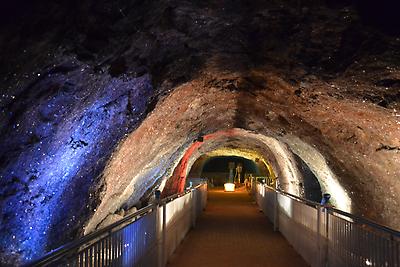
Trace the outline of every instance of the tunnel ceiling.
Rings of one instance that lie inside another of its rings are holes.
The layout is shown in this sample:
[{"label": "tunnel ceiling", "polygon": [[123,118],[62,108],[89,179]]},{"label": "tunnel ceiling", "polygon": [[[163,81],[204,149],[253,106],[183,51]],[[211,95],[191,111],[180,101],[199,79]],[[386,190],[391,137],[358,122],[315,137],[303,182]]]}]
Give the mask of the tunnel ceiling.
[{"label": "tunnel ceiling", "polygon": [[253,159],[255,154],[273,167],[284,190],[301,195],[302,170],[299,157],[317,178],[323,190],[330,190],[339,207],[400,230],[400,114],[400,41],[397,24],[389,5],[377,4],[372,1],[313,1],[298,6],[294,1],[189,1],[167,0],[131,1],[123,0],[41,1],[37,3],[20,0],[6,3],[0,12],[0,77],[1,81],[0,108],[0,263],[8,265],[27,261],[81,235],[119,218],[123,209],[128,212],[147,203],[156,188],[164,189],[165,194],[179,191],[193,163],[201,156],[239,156]]}]

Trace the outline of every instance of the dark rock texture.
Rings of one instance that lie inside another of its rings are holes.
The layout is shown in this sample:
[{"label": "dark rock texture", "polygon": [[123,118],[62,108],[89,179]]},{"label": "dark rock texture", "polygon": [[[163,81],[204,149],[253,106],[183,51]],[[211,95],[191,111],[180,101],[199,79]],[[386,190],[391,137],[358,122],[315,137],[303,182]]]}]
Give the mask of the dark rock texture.
[{"label": "dark rock texture", "polygon": [[1,222],[0,231],[2,232],[1,247],[13,253],[23,250],[27,259],[40,255],[49,247],[55,247],[83,232],[82,225],[95,208],[103,185],[99,176],[118,141],[131,131],[145,115],[148,99],[152,92],[151,80],[148,74],[138,78],[123,76],[116,78],[105,75],[96,75],[91,68],[77,61],[72,61],[55,66],[48,70],[42,71],[40,76],[10,99],[8,103],[4,102],[0,149],[1,165],[0,178]]},{"label": "dark rock texture", "polygon": [[[10,264],[31,259],[86,232],[92,231],[109,216],[122,208],[129,209],[141,202],[145,203],[152,191],[172,175],[179,162],[185,162],[185,166],[176,177],[187,171],[195,157],[182,159],[186,150],[198,136],[232,128],[245,129],[261,139],[271,136],[286,146],[308,164],[312,163],[303,141],[318,150],[352,199],[353,211],[396,228],[400,227],[398,211],[400,187],[400,114],[400,39],[396,37],[397,21],[389,1],[377,4],[373,1],[248,1],[242,0],[198,1],[163,0],[136,1],[128,0],[33,1],[19,0],[6,2],[0,12],[0,169],[0,262]],[[262,143],[240,139],[245,149],[268,150],[260,147]],[[209,147],[218,148],[228,139],[222,139]],[[309,167],[315,175],[318,169]],[[182,184],[172,180],[167,184]]]}]

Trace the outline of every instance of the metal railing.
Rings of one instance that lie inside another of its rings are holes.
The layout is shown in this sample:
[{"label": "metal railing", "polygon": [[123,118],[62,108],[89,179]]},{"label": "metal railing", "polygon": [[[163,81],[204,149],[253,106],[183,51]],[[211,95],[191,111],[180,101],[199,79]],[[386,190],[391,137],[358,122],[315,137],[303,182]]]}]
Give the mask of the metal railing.
[{"label": "metal railing", "polygon": [[39,260],[30,263],[26,266],[69,266],[76,267],[121,266],[165,266],[168,258],[175,250],[190,229],[195,226],[196,220],[205,207],[207,200],[207,184],[203,183],[182,193],[167,197],[156,204],[152,204],[130,215],[115,223],[52,251]]},{"label": "metal railing", "polygon": [[279,230],[300,255],[312,266],[346,267],[367,266],[392,267],[400,267],[400,232],[391,229],[354,215],[329,207],[323,207],[318,203],[312,202],[284,192],[276,190],[268,186],[258,183],[252,189],[259,206],[273,224],[275,230]]}]

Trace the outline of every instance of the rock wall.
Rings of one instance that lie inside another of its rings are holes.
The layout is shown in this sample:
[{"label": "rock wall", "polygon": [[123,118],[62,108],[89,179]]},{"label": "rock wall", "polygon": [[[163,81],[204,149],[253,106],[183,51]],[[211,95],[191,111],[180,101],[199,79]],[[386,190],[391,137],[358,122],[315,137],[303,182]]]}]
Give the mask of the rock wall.
[{"label": "rock wall", "polygon": [[136,127],[145,114],[148,98],[152,92],[151,80],[148,74],[138,78],[121,77],[117,78],[97,75],[88,67],[78,62],[70,63],[56,66],[44,72],[17,95],[13,95],[5,107],[7,114],[3,114],[0,150],[1,163],[0,178],[1,221],[0,228],[2,235],[0,242],[1,252],[7,251],[16,254],[23,250],[26,261],[43,254],[48,248],[58,246],[82,233],[82,225],[96,207],[99,196],[104,185],[101,179],[101,173],[117,142]]}]

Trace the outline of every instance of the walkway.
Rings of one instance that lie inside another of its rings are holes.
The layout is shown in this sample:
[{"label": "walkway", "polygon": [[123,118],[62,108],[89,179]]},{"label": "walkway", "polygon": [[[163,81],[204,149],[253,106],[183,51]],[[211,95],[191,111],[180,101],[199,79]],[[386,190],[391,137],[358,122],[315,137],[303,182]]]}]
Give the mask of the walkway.
[{"label": "walkway", "polygon": [[199,219],[197,223],[196,228],[190,231],[187,236],[169,260],[168,267],[185,267],[189,266],[204,267],[210,267],[214,266],[223,267],[234,267],[238,266],[245,267],[278,267],[295,266],[297,267],[308,266],[299,254],[298,255],[280,233],[273,231],[273,226],[261,212],[245,190],[240,190],[234,193],[228,193],[221,190],[211,190],[208,194],[209,198],[206,210]]}]

